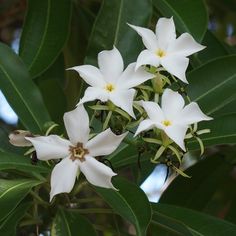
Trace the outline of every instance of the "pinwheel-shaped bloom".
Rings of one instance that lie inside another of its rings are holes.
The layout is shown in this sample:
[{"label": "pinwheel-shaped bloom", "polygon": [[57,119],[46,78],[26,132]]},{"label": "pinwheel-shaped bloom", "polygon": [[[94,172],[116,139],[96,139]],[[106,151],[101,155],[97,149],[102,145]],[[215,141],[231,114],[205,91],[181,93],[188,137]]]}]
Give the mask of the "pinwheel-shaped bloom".
[{"label": "pinwheel-shaped bloom", "polygon": [[103,51],[98,54],[98,61],[99,69],[91,65],[85,65],[69,68],[77,71],[87,84],[91,86],[86,89],[84,96],[79,102],[82,103],[95,100],[97,99],[105,102],[109,100],[133,117],[135,117],[132,107],[135,93],[134,87],[141,84],[149,79],[153,78],[153,75],[147,72],[142,68],[140,68],[135,71],[135,63],[130,63],[124,71],[124,66],[122,57],[119,51],[115,47],[111,50],[107,50]]},{"label": "pinwheel-shaped bloom", "polygon": [[212,118],[205,115],[200,109],[196,102],[192,102],[184,107],[185,103],[183,97],[177,92],[175,92],[170,89],[165,89],[165,90],[162,96],[161,107],[156,103],[152,102],[146,102],[142,101],[141,104],[147,113],[148,118],[140,123],[138,128],[135,134],[135,136],[141,132],[155,127],[164,131],[168,137],[172,140],[185,151],[184,139],[187,130],[190,124],[196,123],[200,121],[207,120],[211,120]]},{"label": "pinwheel-shaped bloom", "polygon": [[127,133],[118,136],[113,133],[110,129],[108,129],[89,140],[89,119],[87,113],[82,104],[74,110],[64,114],[64,121],[69,140],[64,139],[56,135],[33,137],[26,137],[33,145],[35,147],[38,159],[46,161],[52,159],[62,159],[54,168],[51,175],[51,184],[50,201],[57,194],[71,191],[73,187],[79,170],[83,173],[89,182],[94,185],[106,188],[111,188],[115,189],[111,182],[112,176],[117,175],[109,167],[98,161],[93,157],[107,155],[113,152],[119,145]]},{"label": "pinwheel-shaped bloom", "polygon": [[136,69],[137,69],[142,65],[151,65],[157,67],[161,64],[165,69],[165,70],[172,74],[184,82],[188,83],[186,79],[185,73],[189,62],[188,56],[201,50],[205,48],[205,47],[197,43],[190,34],[184,33],[176,39],[175,25],[174,24],[173,18],[160,18],[157,23],[155,33],[149,29],[128,24],[142,37],[142,40],[147,50],[143,50],[139,55],[137,60]]}]

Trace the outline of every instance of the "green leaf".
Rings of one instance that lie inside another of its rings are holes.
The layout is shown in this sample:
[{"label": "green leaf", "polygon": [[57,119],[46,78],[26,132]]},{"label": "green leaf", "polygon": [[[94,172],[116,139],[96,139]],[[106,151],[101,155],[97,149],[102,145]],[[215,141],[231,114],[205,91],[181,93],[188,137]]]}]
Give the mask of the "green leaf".
[{"label": "green leaf", "polygon": [[166,17],[170,17],[173,16],[178,31],[181,33],[187,32],[191,34],[197,41],[201,42],[207,29],[208,18],[207,11],[205,4],[203,0],[177,0],[179,1],[171,0],[153,0],[153,4],[161,13],[163,15]]},{"label": "green leaf", "polygon": [[31,160],[27,155],[27,157],[20,155],[15,154],[6,152],[0,150],[0,170],[16,170],[32,173],[32,172],[43,173],[47,173],[51,170],[42,164],[40,162],[36,165],[31,164]]},{"label": "green leaf", "polygon": [[56,59],[60,53],[67,39],[69,33],[69,29],[71,13],[71,0],[60,0],[59,2],[56,0],[48,0],[40,1],[28,0],[28,9],[24,24],[23,30],[20,43],[20,55],[23,60],[27,66],[30,74],[34,77],[46,70]]},{"label": "green leaf", "polygon": [[[236,55],[232,55],[215,59],[190,72],[187,76],[188,82],[189,80],[189,85],[187,90],[189,95],[191,99],[199,104],[203,112],[209,115],[219,110],[225,106],[229,103],[236,99],[235,93],[236,83],[236,66],[235,68]],[[234,108],[232,108],[232,112],[236,112]]]},{"label": "green leaf", "polygon": [[84,217],[79,214],[79,213],[61,209],[59,209],[56,216],[53,221],[53,223],[51,229],[51,235],[54,236],[69,236],[82,235],[80,236],[86,235],[93,236],[97,236],[97,234],[90,222]]},{"label": "green leaf", "polygon": [[180,207],[171,205],[161,204],[152,204],[152,207],[154,216],[160,214],[162,214],[172,218],[181,222],[187,226],[193,234],[179,234],[182,235],[186,235],[211,236],[236,235],[236,225],[226,221],[195,211]]},{"label": "green leaf", "polygon": [[32,81],[24,64],[18,56],[7,46],[1,43],[0,44],[0,85],[1,89],[12,107],[19,117],[24,126],[32,132],[40,133],[45,122],[50,121],[50,118],[42,100],[41,94],[36,86]]},{"label": "green leaf", "polygon": [[18,223],[25,214],[28,209],[29,209],[30,205],[29,203],[23,203],[16,207],[12,213],[8,215],[8,216],[2,223],[1,221],[0,228],[0,232],[5,236],[15,236],[16,234],[16,228]]},{"label": "green leaf", "polygon": [[116,0],[112,1],[108,0],[104,0],[97,17],[90,37],[89,45],[87,53],[87,57],[85,59],[86,64],[90,64],[97,65],[97,55],[100,51],[104,50],[108,50],[112,49],[113,45],[117,47],[121,52],[122,56],[126,59],[125,63],[128,64],[128,63],[136,61],[137,56],[142,48],[141,40],[135,31],[130,28],[126,23],[143,26],[147,26],[149,19],[150,19],[152,10],[151,1],[147,0],[146,1],[140,0]]},{"label": "green leaf", "polygon": [[96,187],[95,189],[114,210],[116,212],[124,218],[129,221],[135,226],[136,230],[136,236],[144,236],[151,219],[151,209],[147,197],[143,191],[137,186],[133,184],[122,178],[118,178],[114,178],[113,185],[119,190],[117,191],[110,189],[100,188]]},{"label": "green leaf", "polygon": [[[236,121],[235,123],[236,117],[236,113],[231,113],[233,114],[227,114],[214,118],[214,120],[207,122],[202,123],[204,124],[199,125],[199,129],[203,129],[206,128],[211,130],[211,132],[203,135],[199,136],[203,142],[205,147],[207,146],[211,146],[219,144],[236,144]],[[189,150],[195,150],[200,148],[198,143],[196,140],[192,139],[192,140],[188,142],[188,146]],[[231,109],[235,109],[235,106],[234,108],[232,107]]]},{"label": "green leaf", "polygon": [[9,180],[1,179],[0,184],[0,210],[1,208],[0,215],[0,221],[6,218],[17,206],[23,199],[28,193],[32,187],[37,185],[41,183],[41,182],[28,179]]}]

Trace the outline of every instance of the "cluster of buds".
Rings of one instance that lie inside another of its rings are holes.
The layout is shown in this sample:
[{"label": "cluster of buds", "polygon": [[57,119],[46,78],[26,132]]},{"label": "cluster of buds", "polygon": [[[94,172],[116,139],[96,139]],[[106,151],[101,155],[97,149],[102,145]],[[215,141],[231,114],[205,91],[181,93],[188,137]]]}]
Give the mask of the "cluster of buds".
[{"label": "cluster of buds", "polygon": [[[62,159],[54,168],[51,175],[51,199],[57,194],[71,191],[80,170],[89,182],[97,186],[116,189],[110,180],[116,173],[109,167],[99,161],[95,157],[108,155],[114,151],[120,144],[129,132],[134,134],[132,143],[152,144],[154,151],[150,158],[152,163],[163,163],[163,160],[167,160],[167,155],[173,156],[177,163],[181,164],[183,155],[186,151],[185,140],[196,137],[200,144],[202,153],[204,148],[198,135],[209,130],[197,131],[197,122],[212,119],[203,113],[195,102],[191,102],[179,80],[183,83],[188,84],[185,74],[189,63],[188,56],[205,48],[196,42],[189,33],[185,33],[176,38],[175,26],[172,18],[159,18],[156,27],[156,33],[148,29],[136,26],[128,25],[141,36],[146,49],[139,54],[137,62],[129,64],[125,70],[122,56],[116,47],[111,50],[102,51],[98,55],[98,68],[91,65],[76,66],[68,69],[77,71],[81,77],[89,86],[74,110],[64,114],[64,121],[69,140],[56,135],[35,136],[21,133],[20,139],[24,139],[27,145],[33,144],[39,160]],[[88,134],[95,118],[101,118],[102,130],[98,131],[96,136]],[[94,110],[94,115],[90,122],[84,106],[85,103],[96,101],[90,108]],[[178,84],[185,96],[167,87],[174,83]],[[178,172],[182,173],[173,162],[166,161],[166,163]],[[10,136],[11,141],[14,145],[13,136]]]}]

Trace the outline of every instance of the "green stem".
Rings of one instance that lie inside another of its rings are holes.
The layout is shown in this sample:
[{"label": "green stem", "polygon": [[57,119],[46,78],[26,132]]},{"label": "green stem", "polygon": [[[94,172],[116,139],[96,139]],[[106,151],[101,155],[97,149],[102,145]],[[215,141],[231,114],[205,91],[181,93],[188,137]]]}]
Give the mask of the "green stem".
[{"label": "green stem", "polygon": [[93,213],[98,214],[115,214],[115,213],[112,209],[96,208],[92,208],[88,209],[70,209],[70,211],[74,211],[82,214],[95,214]]},{"label": "green stem", "polygon": [[111,109],[108,113],[108,114],[105,121],[103,125],[103,131],[107,128],[112,115],[112,111]]}]

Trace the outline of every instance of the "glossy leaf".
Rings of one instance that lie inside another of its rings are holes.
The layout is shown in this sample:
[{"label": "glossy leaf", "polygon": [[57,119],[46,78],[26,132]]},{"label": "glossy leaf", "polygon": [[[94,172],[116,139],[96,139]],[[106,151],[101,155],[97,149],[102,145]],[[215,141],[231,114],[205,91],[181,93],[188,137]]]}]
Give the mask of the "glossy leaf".
[{"label": "glossy leaf", "polygon": [[26,15],[22,34],[20,44],[20,55],[23,60],[27,66],[30,73],[33,77],[41,73],[47,69],[56,59],[60,53],[67,39],[69,33],[69,29],[71,13],[71,0],[62,0],[59,2],[56,0],[38,1],[28,0],[28,6],[27,15]]},{"label": "glossy leaf", "polygon": [[143,26],[147,26],[149,20],[151,16],[152,8],[150,0],[116,0],[112,1],[108,0],[104,0],[97,17],[90,37],[89,45],[87,53],[87,57],[85,59],[85,63],[90,64],[97,65],[97,55],[100,51],[105,50],[111,50],[114,44],[120,51],[122,55],[125,59],[125,63],[128,63],[136,61],[137,56],[142,48],[142,44],[140,39],[136,32],[129,27],[126,23]]},{"label": "glossy leaf", "polygon": [[67,236],[82,235],[80,236],[86,235],[93,236],[97,236],[97,234],[92,225],[87,219],[79,214],[79,213],[61,209],[59,209],[56,216],[53,221],[53,223],[51,229],[51,235],[54,236],[62,236],[69,235]]},{"label": "glossy leaf", "polygon": [[153,0],[153,4],[165,17],[169,17],[173,16],[178,31],[181,33],[187,32],[191,34],[197,41],[201,42],[207,29],[208,18],[207,11],[205,4],[203,0],[177,0],[179,1],[171,0]]},{"label": "glossy leaf", "polygon": [[8,47],[0,42],[0,85],[1,89],[6,97],[8,101],[19,117],[24,126],[31,131],[36,133],[40,133],[45,122],[50,121],[49,115],[45,107],[40,93],[37,87],[31,80],[26,67],[19,57]]},{"label": "glossy leaf", "polygon": [[[201,108],[206,114],[210,115],[218,110],[219,110],[229,103],[236,99],[235,93],[236,85],[236,68],[235,66],[236,56],[234,55],[223,57],[213,60],[190,72],[187,76],[189,83],[188,89],[188,93],[191,99],[199,104]],[[234,108],[232,108],[232,112],[236,112]]]},{"label": "glossy leaf", "polygon": [[0,209],[1,207],[0,216],[0,221],[6,218],[17,206],[28,193],[32,187],[37,185],[41,183],[38,181],[31,180],[27,179],[9,180],[1,179],[0,184]]},{"label": "glossy leaf", "polygon": [[0,223],[0,232],[5,236],[12,236],[16,235],[16,229],[17,225],[21,219],[23,217],[30,206],[29,203],[23,203],[16,207],[13,212],[9,215],[8,216],[5,220]]},{"label": "glossy leaf", "polygon": [[3,151],[0,151],[0,170],[18,170],[20,171],[32,173],[32,172],[43,173],[47,173],[51,170],[41,163],[40,162],[36,165],[31,164],[31,162],[30,158],[22,155],[19,155]]},{"label": "glossy leaf", "polygon": [[236,225],[235,225],[231,223],[211,216],[206,214],[180,207],[171,205],[161,204],[152,204],[152,207],[154,216],[160,214],[162,214],[172,218],[181,222],[187,226],[192,232],[192,234],[179,234],[182,235],[187,235],[210,236],[214,236],[235,235],[236,233]]},{"label": "glossy leaf", "polygon": [[96,190],[113,209],[117,213],[127,220],[131,222],[135,226],[136,230],[136,236],[144,236],[151,219],[151,210],[150,205],[146,196],[144,192],[137,186],[133,184],[122,178],[116,177],[113,181],[114,186],[120,190],[116,191],[111,189],[100,188],[96,187]]}]

